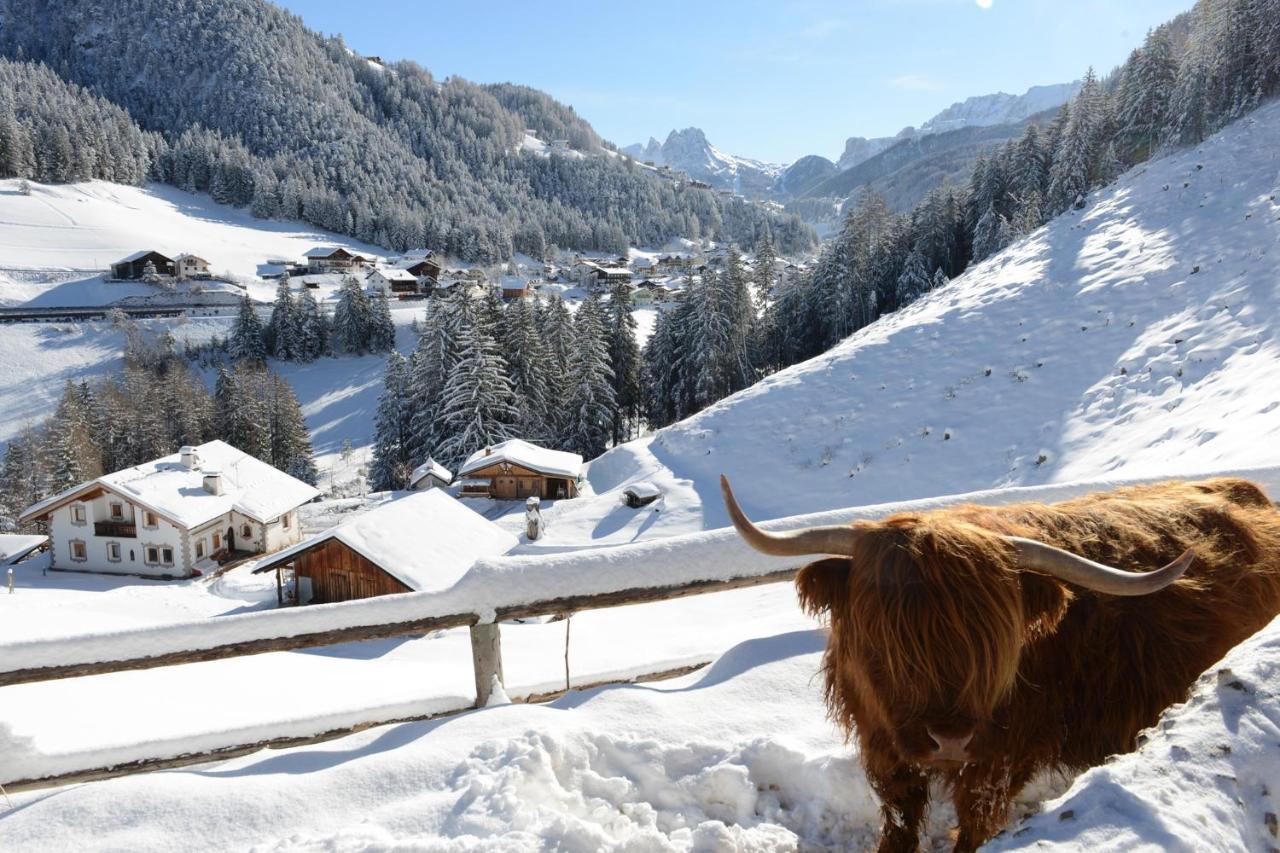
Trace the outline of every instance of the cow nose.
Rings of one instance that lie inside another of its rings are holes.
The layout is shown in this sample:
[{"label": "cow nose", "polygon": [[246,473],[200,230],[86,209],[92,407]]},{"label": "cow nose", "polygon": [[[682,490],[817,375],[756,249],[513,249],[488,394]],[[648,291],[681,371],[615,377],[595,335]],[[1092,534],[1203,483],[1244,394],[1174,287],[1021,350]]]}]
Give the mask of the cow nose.
[{"label": "cow nose", "polygon": [[967,747],[973,736],[972,731],[961,736],[944,736],[931,729],[926,730],[936,747],[932,759],[936,761],[951,761],[964,762],[968,760]]}]

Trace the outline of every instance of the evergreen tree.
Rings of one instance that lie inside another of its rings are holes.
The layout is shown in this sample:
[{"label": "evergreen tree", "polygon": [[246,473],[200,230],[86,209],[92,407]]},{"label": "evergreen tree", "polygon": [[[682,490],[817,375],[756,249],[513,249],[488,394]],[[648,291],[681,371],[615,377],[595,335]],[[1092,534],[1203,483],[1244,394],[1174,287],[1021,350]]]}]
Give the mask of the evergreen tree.
[{"label": "evergreen tree", "polygon": [[389,301],[385,295],[377,295],[371,299],[370,324],[368,335],[368,350],[375,353],[390,352],[395,346],[395,329],[390,312]]},{"label": "evergreen tree", "polygon": [[375,491],[397,490],[409,487],[408,479],[415,466],[415,459],[410,454],[412,439],[412,418],[409,365],[407,359],[393,351],[388,358],[384,379],[384,390],[380,396],[375,417],[374,442],[369,476],[371,488]]},{"label": "evergreen tree", "polygon": [[932,282],[932,278],[926,267],[923,255],[917,250],[912,250],[897,281],[897,302],[900,307],[908,305],[929,290]]},{"label": "evergreen tree", "polygon": [[301,338],[302,324],[301,313],[292,295],[288,277],[284,275],[277,284],[276,296],[271,315],[263,336],[265,345],[272,356],[281,360],[288,361],[300,360],[302,356],[302,342]]},{"label": "evergreen tree", "polygon": [[436,458],[454,470],[473,452],[511,437],[511,426],[517,419],[514,394],[507,376],[506,364],[483,324],[473,323],[460,328],[457,339],[458,359],[445,384],[440,407],[440,417],[443,436]]},{"label": "evergreen tree", "polygon": [[332,330],[332,346],[339,351],[360,356],[370,349],[370,337],[372,321],[372,308],[357,278],[347,276],[340,289],[339,299],[334,314]]},{"label": "evergreen tree", "polygon": [[533,441],[555,442],[557,438],[551,428],[549,411],[553,403],[549,392],[550,356],[539,332],[535,311],[527,299],[515,299],[506,307],[502,329],[502,347],[509,369],[509,375],[520,413],[516,428],[519,435]]},{"label": "evergreen tree", "polygon": [[298,323],[298,359],[309,363],[328,353],[330,331],[328,322],[315,299],[310,292],[304,289],[297,306],[295,315]]},{"label": "evergreen tree", "polygon": [[237,318],[233,331],[228,341],[228,354],[234,362],[264,362],[267,354],[263,338],[263,326],[251,299],[247,294],[241,296]]},{"label": "evergreen tree", "polygon": [[607,449],[616,404],[613,388],[613,371],[609,363],[609,353],[602,307],[596,294],[592,293],[583,301],[574,319],[574,337],[568,372],[569,390],[567,423],[562,442],[566,447],[588,459],[596,458]]},{"label": "evergreen tree", "polygon": [[636,322],[633,315],[632,284],[622,281],[611,286],[607,315],[608,358],[613,371],[613,394],[614,410],[611,414],[612,441],[615,445],[631,437],[641,415],[641,364],[640,351],[636,339]]}]

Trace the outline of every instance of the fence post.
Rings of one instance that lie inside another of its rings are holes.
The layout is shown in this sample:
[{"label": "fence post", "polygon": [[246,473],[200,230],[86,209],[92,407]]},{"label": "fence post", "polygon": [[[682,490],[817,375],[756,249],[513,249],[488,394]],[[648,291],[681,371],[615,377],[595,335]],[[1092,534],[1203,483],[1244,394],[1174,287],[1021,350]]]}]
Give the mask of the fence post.
[{"label": "fence post", "polygon": [[497,678],[500,684],[504,683],[501,652],[501,637],[498,622],[474,624],[470,630],[476,693],[475,707],[485,707],[492,691],[493,679]]}]

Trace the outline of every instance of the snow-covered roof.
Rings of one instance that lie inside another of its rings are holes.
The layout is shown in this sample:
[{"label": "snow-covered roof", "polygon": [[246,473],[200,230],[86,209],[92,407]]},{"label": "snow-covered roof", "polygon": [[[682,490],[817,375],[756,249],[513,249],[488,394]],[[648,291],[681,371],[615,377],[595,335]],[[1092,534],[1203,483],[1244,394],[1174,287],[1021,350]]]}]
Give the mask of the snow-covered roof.
[{"label": "snow-covered roof", "polygon": [[392,268],[379,268],[369,275],[377,274],[384,279],[388,281],[396,281],[417,282],[416,276],[404,269],[391,267]]},{"label": "snow-covered roof", "polygon": [[633,495],[638,498],[647,498],[656,497],[661,494],[661,490],[655,485],[648,481],[638,481],[627,486],[623,492]]},{"label": "snow-covered roof", "polygon": [[[190,530],[233,510],[263,523],[270,522],[321,494],[315,488],[218,439],[196,446],[197,462],[193,469],[186,469],[178,453],[103,476],[50,497],[28,508],[23,514],[24,519],[35,517],[81,492],[97,487],[103,487]],[[222,494],[216,495],[204,489],[204,475],[217,471],[221,476]]]},{"label": "snow-covered roof", "polygon": [[409,479],[409,485],[413,487],[428,475],[433,475],[446,484],[451,483],[454,475],[443,465],[430,458],[413,470]]},{"label": "snow-covered roof", "polygon": [[0,534],[0,564],[14,563],[41,546],[49,539],[45,535]]},{"label": "snow-covered roof", "polygon": [[189,253],[183,253],[176,256],[174,260],[178,261],[185,260],[191,260],[198,261],[207,265],[209,261],[199,256]]},{"label": "snow-covered roof", "polygon": [[604,267],[599,267],[597,272],[607,275],[631,275],[631,270],[625,267],[609,266]]},{"label": "snow-covered roof", "polygon": [[358,253],[347,250],[341,247],[331,246],[319,246],[308,250],[304,253],[304,257],[311,258],[327,258],[339,252],[344,252],[353,257],[364,257]]},{"label": "snow-covered roof", "polygon": [[133,253],[115,262],[115,264],[130,263],[152,254],[153,252],[157,254],[164,254],[152,249],[145,249]]},{"label": "snow-covered roof", "polygon": [[411,494],[385,503],[269,557],[256,570],[268,569],[328,539],[337,539],[415,591],[441,590],[450,587],[480,558],[504,554],[518,544],[518,539],[440,489]]},{"label": "snow-covered roof", "polygon": [[472,453],[460,468],[458,474],[464,476],[474,471],[492,464],[506,462],[545,474],[574,478],[580,474],[583,463],[582,456],[573,453],[548,449],[520,439],[511,439]]}]

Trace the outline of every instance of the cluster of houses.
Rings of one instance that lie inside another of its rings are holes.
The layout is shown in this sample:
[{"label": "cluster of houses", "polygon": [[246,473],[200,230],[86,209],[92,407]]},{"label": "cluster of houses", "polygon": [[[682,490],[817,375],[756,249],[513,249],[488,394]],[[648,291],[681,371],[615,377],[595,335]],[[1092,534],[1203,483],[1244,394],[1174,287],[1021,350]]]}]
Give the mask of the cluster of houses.
[{"label": "cluster of houses", "polygon": [[465,505],[468,499],[530,500],[575,498],[582,482],[582,457],[513,439],[476,451],[455,474],[431,459],[412,473],[410,494],[393,499],[321,533],[303,537],[298,510],[321,494],[313,487],[219,440],[181,448],[177,453],[71,487],[24,510],[21,523],[38,522],[47,536],[8,537],[0,543],[6,559],[17,559],[43,547],[48,549],[50,569],[173,579],[217,572],[265,554],[253,571],[275,573],[279,604],[324,603],[449,586],[478,558],[504,553],[517,545],[517,537]]},{"label": "cluster of houses", "polygon": [[[460,289],[477,298],[496,288],[507,302],[553,290],[565,293],[577,289],[604,293],[620,282],[632,284],[634,304],[644,306],[669,302],[690,276],[697,277],[726,263],[728,249],[676,251],[653,255],[622,256],[610,258],[563,254],[555,261],[539,265],[511,264],[500,276],[478,268],[450,268],[442,257],[429,249],[413,250],[396,257],[384,258],[368,255],[339,246],[315,246],[298,259],[269,258],[261,269],[264,279],[286,278],[300,289],[325,290],[318,298],[333,298],[343,280],[351,276],[362,282],[368,292],[399,300],[416,300]],[[171,258],[155,250],[142,250],[112,264],[110,276],[114,280],[170,283],[211,278],[209,261],[192,254],[181,254]],[[776,279],[803,271],[802,267],[779,260]]]}]

